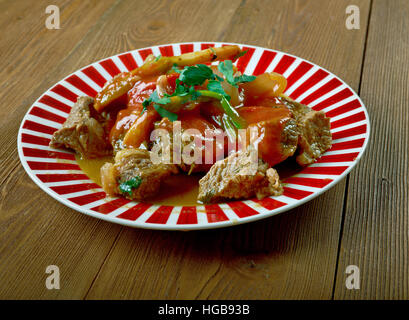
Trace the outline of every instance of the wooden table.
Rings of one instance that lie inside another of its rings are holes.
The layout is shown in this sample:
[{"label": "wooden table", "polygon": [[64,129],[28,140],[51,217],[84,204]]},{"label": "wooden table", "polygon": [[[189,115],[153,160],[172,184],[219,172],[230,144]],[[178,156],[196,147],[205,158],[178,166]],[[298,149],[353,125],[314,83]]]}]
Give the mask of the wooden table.
[{"label": "wooden table", "polygon": [[[60,8],[61,29],[51,31],[45,27],[46,9],[50,1],[0,0],[1,57],[0,62],[1,187],[0,226],[0,299],[301,299],[409,299],[409,209],[408,205],[409,117],[409,0],[353,0],[360,10],[360,30],[348,30],[345,23],[350,0],[272,1],[251,0],[157,1],[94,0],[90,1],[51,1]],[[151,45],[187,41],[221,41],[245,43],[284,51],[310,60],[340,76],[361,96],[368,109],[372,127],[369,146],[362,160],[346,179],[320,197],[292,211],[257,222],[223,229],[194,232],[167,232],[132,229],[91,218],[65,207],[40,190],[23,170],[17,155],[16,140],[19,125],[29,106],[51,85],[82,66],[114,54]],[[60,290],[48,290],[45,285],[47,265],[58,265],[61,277]],[[357,265],[360,271],[360,290],[350,290],[345,286],[347,265]]]}]

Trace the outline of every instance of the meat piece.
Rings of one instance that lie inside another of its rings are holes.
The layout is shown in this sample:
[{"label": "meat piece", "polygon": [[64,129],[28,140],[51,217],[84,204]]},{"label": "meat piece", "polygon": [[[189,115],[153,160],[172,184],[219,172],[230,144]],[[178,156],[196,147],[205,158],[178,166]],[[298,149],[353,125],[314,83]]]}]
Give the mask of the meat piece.
[{"label": "meat piece", "polygon": [[154,164],[151,160],[150,152],[142,149],[123,149],[116,154],[114,164],[110,163],[105,163],[101,169],[101,180],[103,189],[110,195],[122,195],[129,199],[140,201],[151,197],[157,193],[163,180],[172,174],[176,174],[178,170],[176,166],[172,164],[164,164],[162,163]]},{"label": "meat piece", "polygon": [[93,97],[84,96],[78,97],[77,101],[73,106],[69,115],[61,128],[54,133],[50,143],[50,147],[57,148],[68,148],[74,150],[83,157],[88,158],[95,158],[111,154],[112,150],[111,146],[107,141],[103,123],[98,121],[96,118],[98,114],[92,115],[92,112],[97,113],[91,108],[94,101]]},{"label": "meat piece", "polygon": [[246,150],[237,152],[222,160],[217,161],[211,168],[209,172],[199,181],[199,191],[198,200],[204,203],[216,202],[226,199],[231,199],[250,198],[255,196],[260,199],[271,195],[276,196],[282,194],[283,190],[277,171],[273,168],[269,168],[269,165],[262,160],[258,159],[257,152],[251,145]]},{"label": "meat piece", "polygon": [[320,111],[310,111],[301,117],[298,126],[301,132],[298,144],[299,152],[296,158],[297,163],[303,166],[313,163],[317,159],[327,150],[332,146],[332,138],[330,130],[330,123],[329,118],[326,117],[324,112]]},{"label": "meat piece", "polygon": [[241,117],[245,119],[248,124],[247,133],[247,145],[251,142],[252,132],[258,135],[253,144],[257,145],[260,157],[272,167],[291,156],[296,152],[299,135],[296,119],[294,121],[292,112],[286,106],[271,108],[273,107],[252,106],[237,108],[237,110]]},{"label": "meat piece", "polygon": [[305,105],[296,102],[288,98],[280,98],[292,112],[297,122],[297,126],[300,133],[298,141],[298,146],[296,159],[297,163],[303,166],[313,163],[317,159],[322,156],[323,153],[331,147],[332,143],[332,136],[330,130],[330,120],[323,111],[315,111]]}]

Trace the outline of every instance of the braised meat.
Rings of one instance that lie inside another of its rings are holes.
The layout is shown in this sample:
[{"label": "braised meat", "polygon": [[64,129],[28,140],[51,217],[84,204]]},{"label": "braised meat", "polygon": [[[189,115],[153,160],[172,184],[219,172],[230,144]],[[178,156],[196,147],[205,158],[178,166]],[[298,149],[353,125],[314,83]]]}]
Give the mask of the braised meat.
[{"label": "braised meat", "polygon": [[115,157],[115,163],[105,163],[101,169],[101,178],[102,186],[106,193],[113,195],[121,195],[129,199],[140,201],[151,197],[157,193],[163,180],[171,175],[179,172],[175,165],[162,163],[154,164],[151,159],[149,151],[141,149],[125,149],[118,152]]},{"label": "braised meat", "polygon": [[83,157],[88,158],[95,158],[108,155],[113,151],[107,140],[102,119],[97,119],[101,115],[97,114],[92,116],[93,111],[92,107],[94,100],[93,98],[87,96],[83,96],[78,98],[77,101],[73,106],[69,115],[63,125],[61,129],[57,130],[53,135],[50,143],[50,147],[57,148],[66,148],[73,149]]},{"label": "braised meat", "polygon": [[297,163],[303,166],[313,163],[317,159],[322,156],[323,153],[331,147],[332,143],[332,138],[330,130],[330,120],[323,111],[315,111],[305,105],[296,102],[288,98],[281,98],[287,107],[292,111],[297,122],[297,124],[300,134],[298,141],[298,147],[296,159]]},{"label": "braised meat", "polygon": [[260,199],[269,196],[276,196],[282,194],[283,190],[276,170],[272,168],[262,160],[258,158],[256,150],[250,146],[245,150],[234,153],[228,157],[215,163],[210,170],[199,182],[199,191],[198,200],[204,203],[216,202],[226,199],[231,199],[250,198],[255,196]]}]

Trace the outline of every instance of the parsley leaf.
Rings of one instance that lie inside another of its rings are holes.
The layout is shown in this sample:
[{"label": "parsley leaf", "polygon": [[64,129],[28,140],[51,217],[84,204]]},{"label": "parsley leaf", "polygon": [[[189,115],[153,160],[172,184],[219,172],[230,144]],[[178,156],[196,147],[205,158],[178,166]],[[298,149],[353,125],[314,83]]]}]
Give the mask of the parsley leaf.
[{"label": "parsley leaf", "polygon": [[138,188],[142,182],[142,178],[138,176],[135,177],[130,179],[124,182],[119,185],[119,189],[121,192],[122,193],[128,193],[131,197],[132,193],[132,190]]},{"label": "parsley leaf", "polygon": [[176,63],[174,63],[171,69],[173,71],[176,73],[181,73],[181,70],[180,69]]},{"label": "parsley leaf", "polygon": [[181,82],[188,86],[192,86],[201,85],[208,79],[214,79],[214,75],[212,69],[209,67],[205,65],[201,64],[197,64],[196,66],[191,66],[185,67],[181,73],[179,78]]},{"label": "parsley leaf", "polygon": [[243,83],[250,82],[256,79],[256,76],[248,75],[242,74],[244,75],[234,77],[234,81],[237,83]]},{"label": "parsley leaf", "polygon": [[227,95],[222,86],[220,82],[215,80],[211,80],[208,82],[207,89],[210,91],[212,91],[220,94],[224,96],[229,100],[230,100],[230,96]]},{"label": "parsley leaf", "polygon": [[244,50],[246,51],[242,51],[236,55],[233,59],[234,60],[235,60],[245,55],[248,51],[249,50]]},{"label": "parsley leaf", "polygon": [[225,77],[227,82],[231,84],[233,86],[237,87],[237,85],[234,80],[233,73],[234,73],[233,68],[232,61],[230,60],[226,60],[218,64],[218,69]]},{"label": "parsley leaf", "polygon": [[240,83],[250,82],[256,79],[256,77],[255,76],[245,75],[244,74],[239,76],[234,77],[233,74],[234,74],[233,65],[231,60],[225,60],[225,61],[219,64],[218,67],[219,71],[222,72],[225,77],[227,82],[231,84],[232,86],[237,87],[238,87],[239,82]]},{"label": "parsley leaf", "polygon": [[153,106],[155,109],[163,118],[166,117],[171,121],[176,121],[178,117],[177,114],[174,113],[169,111],[162,107],[158,104],[154,104]]}]

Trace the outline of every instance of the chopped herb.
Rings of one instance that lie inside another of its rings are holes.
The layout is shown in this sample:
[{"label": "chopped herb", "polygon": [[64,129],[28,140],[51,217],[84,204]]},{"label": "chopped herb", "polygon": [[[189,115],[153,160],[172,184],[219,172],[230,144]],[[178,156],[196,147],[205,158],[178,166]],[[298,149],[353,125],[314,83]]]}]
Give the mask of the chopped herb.
[{"label": "chopped herb", "polygon": [[244,50],[246,51],[242,51],[236,55],[233,59],[234,60],[235,60],[245,55],[248,51],[249,50]]},{"label": "chopped herb", "polygon": [[171,69],[173,71],[176,73],[181,73],[181,71],[177,64],[176,63],[174,64],[173,65]]},{"label": "chopped herb", "polygon": [[242,74],[244,75],[236,76],[234,79],[236,83],[243,83],[250,82],[256,79],[256,76],[248,75]]},{"label": "chopped herb", "polygon": [[234,77],[233,75],[234,73],[232,62],[233,61],[227,60],[218,65],[218,68],[221,73],[225,76],[227,82],[231,84],[232,86],[237,87],[239,83],[251,82],[257,78],[255,76],[243,75],[242,75]]},{"label": "chopped herb", "polygon": [[181,73],[179,78],[181,82],[183,82],[185,85],[190,86],[202,85],[206,80],[210,79],[214,79],[214,75],[213,70],[209,67],[205,65],[201,64],[197,64],[199,65],[185,67]]},{"label": "chopped herb", "polygon": [[124,182],[119,185],[119,189],[121,192],[122,193],[128,193],[131,197],[132,193],[132,190],[138,188],[142,182],[142,178],[138,176],[135,177],[130,179]]},{"label": "chopped herb", "polygon": [[207,85],[207,89],[210,91],[212,91],[220,94],[224,96],[229,100],[230,100],[230,96],[226,94],[226,93],[223,88],[220,82],[215,80],[210,80]]},{"label": "chopped herb", "polygon": [[174,113],[169,111],[162,107],[158,104],[154,104],[153,106],[158,113],[164,118],[166,117],[167,118],[171,121],[176,121],[178,117],[177,114]]}]

